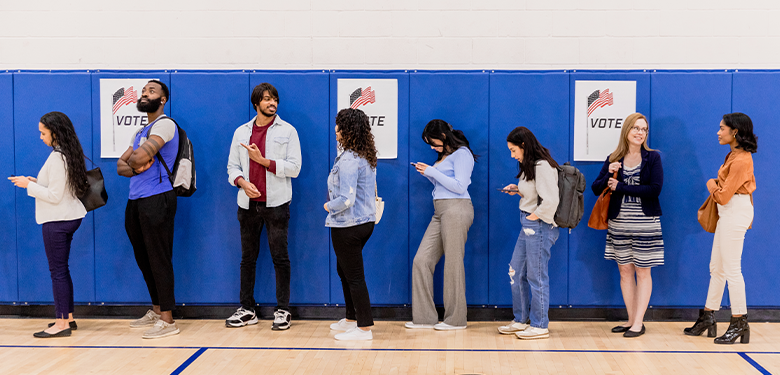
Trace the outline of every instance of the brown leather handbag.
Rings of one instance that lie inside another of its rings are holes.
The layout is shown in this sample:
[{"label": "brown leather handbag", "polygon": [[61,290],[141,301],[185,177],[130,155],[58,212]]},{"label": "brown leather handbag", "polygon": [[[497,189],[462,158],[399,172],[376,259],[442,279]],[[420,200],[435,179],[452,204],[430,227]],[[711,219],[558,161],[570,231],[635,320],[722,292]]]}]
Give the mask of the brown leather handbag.
[{"label": "brown leather handbag", "polygon": [[[594,206],[588,222],[588,227],[599,230],[604,230],[608,229],[608,214],[609,204],[611,199],[612,191],[609,187],[606,187],[603,192],[599,196]],[[613,173],[613,178],[617,179],[617,171]]]},{"label": "brown leather handbag", "polygon": [[704,230],[710,233],[715,233],[719,217],[717,205],[711,194],[704,203],[699,209],[697,214],[698,216],[698,220],[700,224]]}]

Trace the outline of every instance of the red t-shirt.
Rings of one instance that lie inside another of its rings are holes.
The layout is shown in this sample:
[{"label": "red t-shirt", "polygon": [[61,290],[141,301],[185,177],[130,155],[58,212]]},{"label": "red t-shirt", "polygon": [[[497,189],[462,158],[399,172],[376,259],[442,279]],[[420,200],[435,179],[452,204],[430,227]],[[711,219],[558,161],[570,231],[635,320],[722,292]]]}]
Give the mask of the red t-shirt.
[{"label": "red t-shirt", "polygon": [[[252,201],[265,202],[267,201],[266,192],[266,170],[274,174],[276,173],[276,164],[274,160],[270,160],[270,164],[268,168],[250,159],[249,164],[249,181],[254,184],[260,193],[260,197],[249,199]],[[275,120],[275,116],[266,126],[257,126],[255,123],[252,127],[252,133],[250,138],[249,145],[256,144],[260,152],[266,158],[266,138],[268,130]],[[235,182],[237,182],[240,177],[238,177]]]}]

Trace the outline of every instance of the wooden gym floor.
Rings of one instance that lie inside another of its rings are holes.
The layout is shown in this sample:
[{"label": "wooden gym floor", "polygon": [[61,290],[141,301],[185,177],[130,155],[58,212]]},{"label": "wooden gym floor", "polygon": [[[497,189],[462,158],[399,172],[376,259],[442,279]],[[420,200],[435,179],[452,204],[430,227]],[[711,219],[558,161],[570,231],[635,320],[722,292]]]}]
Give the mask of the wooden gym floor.
[{"label": "wooden gym floor", "polygon": [[[639,338],[627,339],[610,331],[616,322],[554,322],[550,324],[551,338],[544,340],[521,341],[512,335],[499,335],[495,329],[501,322],[471,322],[466,330],[445,332],[405,329],[402,322],[379,321],[374,328],[374,340],[367,342],[340,342],[333,339],[334,333],[329,328],[330,321],[294,321],[290,330],[277,332],[270,329],[271,321],[262,319],[258,325],[228,329],[222,320],[178,320],[181,334],[163,339],[145,340],[140,337],[144,329],[128,329],[129,320],[78,319],[79,328],[70,338],[34,339],[32,333],[43,329],[50,320],[34,319],[0,319],[0,374],[349,374],[725,374],[780,374],[780,323],[751,323],[751,344],[714,345],[711,338],[684,336],[681,330],[692,323],[674,322],[646,322],[647,333]],[[728,322],[718,324],[719,333],[725,332]]]}]

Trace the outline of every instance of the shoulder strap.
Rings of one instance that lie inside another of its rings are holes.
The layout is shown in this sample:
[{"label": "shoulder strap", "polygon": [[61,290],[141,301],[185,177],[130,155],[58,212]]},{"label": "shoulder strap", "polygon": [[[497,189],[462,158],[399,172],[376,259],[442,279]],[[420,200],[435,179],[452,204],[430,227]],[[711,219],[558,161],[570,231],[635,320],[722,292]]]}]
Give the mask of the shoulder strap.
[{"label": "shoulder strap", "polygon": [[[161,155],[159,149],[156,155],[157,158],[165,169],[167,173],[169,180],[173,186],[174,179],[172,173],[164,159]],[[149,125],[149,129],[147,133],[147,139],[149,135],[152,127],[158,121],[164,118],[168,118],[176,125],[178,134],[178,124],[175,120],[170,117],[163,115],[157,119]]]}]

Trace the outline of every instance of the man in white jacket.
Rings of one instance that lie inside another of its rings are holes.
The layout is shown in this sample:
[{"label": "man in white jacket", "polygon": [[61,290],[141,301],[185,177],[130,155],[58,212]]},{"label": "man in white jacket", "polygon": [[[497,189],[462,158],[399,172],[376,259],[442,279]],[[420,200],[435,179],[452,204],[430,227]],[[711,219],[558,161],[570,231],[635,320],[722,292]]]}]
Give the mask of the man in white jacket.
[{"label": "man in white jacket", "polygon": [[226,322],[226,327],[241,327],[259,322],[255,310],[254,290],[256,266],[262,229],[266,225],[269,248],[275,268],[277,305],[274,314],[273,330],[287,330],[291,325],[291,315],[289,309],[290,287],[290,263],[288,253],[289,204],[292,198],[291,179],[297,177],[301,168],[301,147],[296,129],[276,114],[279,101],[278,91],[270,83],[262,83],[254,88],[250,100],[258,115],[236,129],[232,140],[227,168],[230,184],[238,187],[238,218],[240,225],[242,258],[240,266],[240,298],[241,306]]}]

